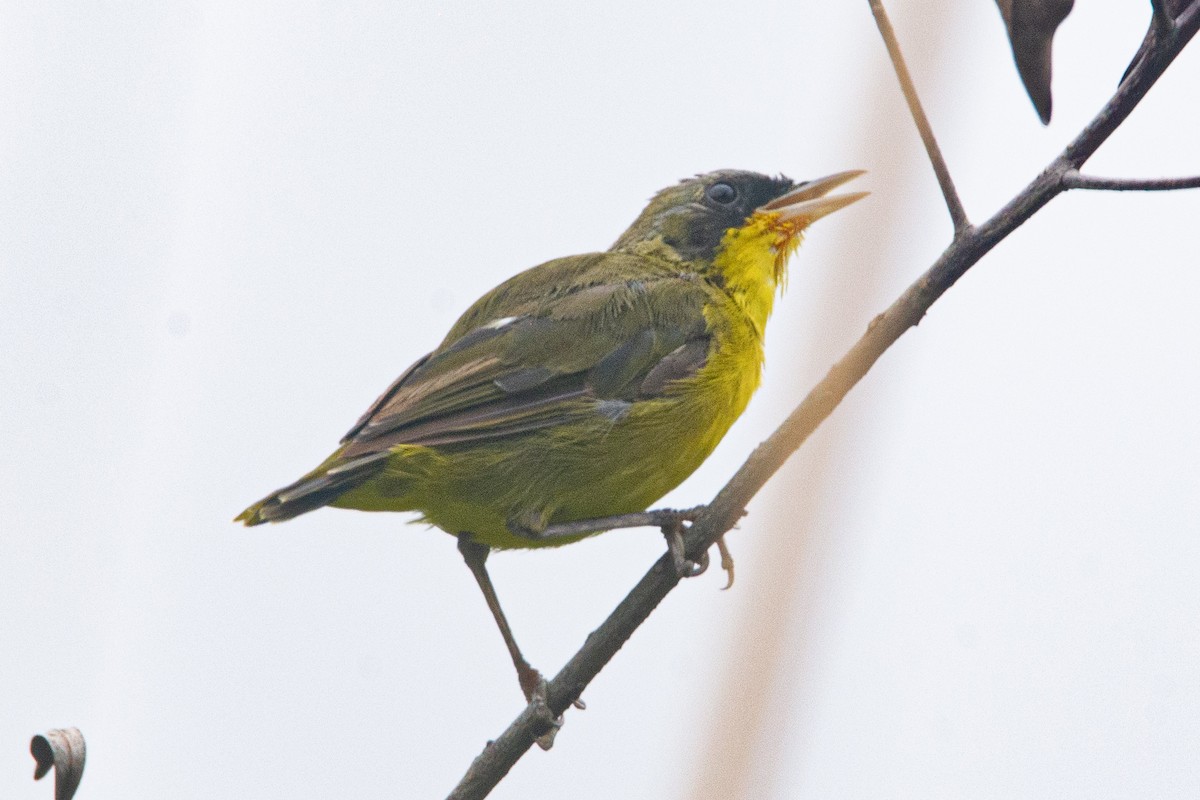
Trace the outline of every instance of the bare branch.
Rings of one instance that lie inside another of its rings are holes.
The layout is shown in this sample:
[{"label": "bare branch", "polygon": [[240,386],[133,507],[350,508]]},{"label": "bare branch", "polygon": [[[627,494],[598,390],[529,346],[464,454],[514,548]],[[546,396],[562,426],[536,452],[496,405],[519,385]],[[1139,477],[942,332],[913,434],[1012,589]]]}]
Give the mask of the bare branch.
[{"label": "bare branch", "polygon": [[1135,65],[1146,58],[1148,53],[1156,49],[1160,43],[1166,43],[1176,35],[1179,25],[1178,21],[1185,17],[1189,8],[1194,8],[1198,0],[1151,0],[1152,10],[1152,19],[1144,39],[1122,77],[1122,81],[1128,78]]},{"label": "bare branch", "polygon": [[937,178],[953,223],[956,238],[961,236],[970,229],[970,222],[954,185],[953,181],[930,124],[921,104],[894,32],[881,0],[868,0],[876,22],[886,46],[903,93]]},{"label": "bare branch", "polygon": [[[934,264],[887,309],[872,321],[862,337],[767,440],[763,442],[698,517],[684,536],[687,557],[697,560],[740,519],[747,503],[832,411],[887,349],[910,328],[917,325],[931,305],[989,251],[1066,188],[1065,176],[1078,169],[1128,116],[1200,27],[1200,2],[1194,2],[1178,17],[1176,35],[1162,40],[1134,68],[1099,114],[1041,174],[988,221],[957,236]],[[680,580],[669,555],[664,554],[546,687],[545,702],[554,716],[562,714]],[[548,727],[546,714],[534,704],[526,708],[500,737],[487,745],[450,796],[454,800],[477,800],[486,796]]]},{"label": "bare branch", "polygon": [[1167,0],[1151,0],[1151,4],[1153,11],[1153,25],[1163,39],[1169,38],[1174,33],[1176,24],[1170,10],[1167,5]]},{"label": "bare branch", "polygon": [[1069,170],[1063,174],[1064,188],[1069,189],[1124,191],[1163,191],[1200,188],[1200,176],[1168,178],[1137,179],[1100,177],[1081,174],[1078,170]]}]

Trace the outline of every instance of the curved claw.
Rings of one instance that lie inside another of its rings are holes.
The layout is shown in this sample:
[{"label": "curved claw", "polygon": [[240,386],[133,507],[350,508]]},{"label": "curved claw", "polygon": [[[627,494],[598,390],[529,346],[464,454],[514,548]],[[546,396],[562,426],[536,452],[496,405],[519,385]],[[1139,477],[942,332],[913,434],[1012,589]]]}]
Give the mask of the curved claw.
[{"label": "curved claw", "polygon": [[727,583],[721,590],[727,590],[731,588],[734,583],[735,574],[733,557],[724,539],[723,535],[716,540],[716,544],[720,553],[721,559],[721,566],[727,575]]}]

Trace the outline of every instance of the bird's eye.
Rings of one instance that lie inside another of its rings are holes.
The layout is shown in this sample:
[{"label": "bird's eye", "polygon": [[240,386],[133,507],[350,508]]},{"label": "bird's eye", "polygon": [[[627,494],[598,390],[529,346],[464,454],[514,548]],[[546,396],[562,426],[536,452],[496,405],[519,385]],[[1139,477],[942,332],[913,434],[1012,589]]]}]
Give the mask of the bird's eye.
[{"label": "bird's eye", "polygon": [[706,195],[709,200],[720,205],[729,205],[736,201],[738,197],[738,192],[736,188],[727,183],[715,183],[707,188]]}]

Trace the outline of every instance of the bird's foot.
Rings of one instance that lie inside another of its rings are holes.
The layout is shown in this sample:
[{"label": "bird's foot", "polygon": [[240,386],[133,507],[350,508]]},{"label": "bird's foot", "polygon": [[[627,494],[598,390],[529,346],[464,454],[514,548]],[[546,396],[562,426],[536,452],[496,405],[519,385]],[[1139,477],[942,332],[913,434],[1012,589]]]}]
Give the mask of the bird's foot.
[{"label": "bird's foot", "polygon": [[[659,515],[668,515],[661,528],[667,543],[676,573],[680,578],[695,577],[704,573],[710,564],[707,552],[702,554],[698,562],[691,561],[685,557],[682,535],[685,530],[685,522],[690,523],[703,511],[704,506],[680,511],[665,510],[652,512]],[[733,558],[723,535],[716,540],[721,559],[721,566],[727,576],[727,582],[722,590],[726,590],[733,586],[735,575],[735,566]]]},{"label": "bird's foot", "polygon": [[680,579],[699,576],[705,572],[710,564],[707,553],[702,554],[699,562],[687,559],[684,551],[683,534],[685,529],[684,524],[687,519],[688,511],[682,512],[673,512],[661,527],[676,574]]},{"label": "bird's foot", "polygon": [[555,739],[564,722],[562,716],[555,716],[547,704],[547,682],[539,677],[539,682],[527,696],[529,703],[534,715],[540,723],[544,731],[535,741],[542,750],[547,751],[551,749]]},{"label": "bird's foot", "polygon": [[548,526],[547,515],[531,512],[526,512],[507,519],[505,524],[509,532],[518,537],[534,543],[549,538],[546,534]]}]

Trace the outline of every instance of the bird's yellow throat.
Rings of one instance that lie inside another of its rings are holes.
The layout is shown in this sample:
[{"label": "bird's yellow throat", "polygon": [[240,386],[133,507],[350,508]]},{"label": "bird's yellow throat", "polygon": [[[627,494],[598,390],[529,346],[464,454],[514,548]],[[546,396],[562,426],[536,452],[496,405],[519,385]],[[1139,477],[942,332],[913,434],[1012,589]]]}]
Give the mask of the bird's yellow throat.
[{"label": "bird's yellow throat", "polygon": [[752,322],[761,336],[772,310],[777,290],[786,286],[786,266],[788,259],[801,244],[803,230],[809,225],[805,220],[783,220],[778,212],[756,213],[742,227],[729,229],[725,234],[713,262],[714,272],[724,280],[726,290]]}]

